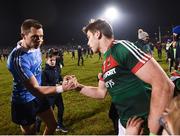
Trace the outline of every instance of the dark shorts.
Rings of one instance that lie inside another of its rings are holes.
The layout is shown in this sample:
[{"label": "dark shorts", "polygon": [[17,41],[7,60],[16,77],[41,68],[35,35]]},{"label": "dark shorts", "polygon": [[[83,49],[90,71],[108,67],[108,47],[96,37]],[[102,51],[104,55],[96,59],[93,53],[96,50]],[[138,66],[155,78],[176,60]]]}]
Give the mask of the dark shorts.
[{"label": "dark shorts", "polygon": [[12,102],[11,105],[11,111],[12,121],[17,124],[25,126],[23,125],[30,125],[34,123],[36,119],[36,115],[39,113],[41,113],[49,109],[50,107],[48,100],[44,98],[44,99],[41,100],[37,98],[35,98],[35,99],[27,103],[18,103]]}]

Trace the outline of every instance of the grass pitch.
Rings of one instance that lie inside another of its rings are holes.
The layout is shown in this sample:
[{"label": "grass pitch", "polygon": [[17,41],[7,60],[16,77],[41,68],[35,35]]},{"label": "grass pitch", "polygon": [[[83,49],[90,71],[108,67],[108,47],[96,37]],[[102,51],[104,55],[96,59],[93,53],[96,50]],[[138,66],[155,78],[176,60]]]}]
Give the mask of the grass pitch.
[{"label": "grass pitch", "polygon": [[[63,93],[64,107],[65,107],[64,116],[64,122],[65,126],[69,129],[68,135],[92,135],[90,134],[97,135],[110,135],[114,134],[113,130],[113,126],[111,121],[108,116],[109,107],[110,105],[111,99],[109,95],[103,100],[97,100],[84,96],[80,94],[76,91],[71,91]],[[6,61],[2,61],[4,62],[0,62],[0,135],[17,135],[21,134],[19,126],[11,122],[11,117],[10,106],[12,87],[12,77],[6,67]],[[90,85],[97,86],[97,75],[101,70],[102,60],[98,60],[98,55],[94,55],[93,58],[89,58],[84,57],[85,61],[84,62],[84,66],[77,66],[77,54],[75,60],[71,60],[71,54],[64,53],[64,61],[65,65],[62,70],[62,75],[73,74],[78,78],[79,82],[86,85]],[[156,50],[154,56],[166,72],[169,70],[165,61],[165,52],[163,52],[163,56],[161,61],[158,60]],[[42,125],[40,135],[44,129],[44,125]],[[61,132],[57,132],[54,134],[62,134]],[[57,112],[55,108],[55,116]]]}]

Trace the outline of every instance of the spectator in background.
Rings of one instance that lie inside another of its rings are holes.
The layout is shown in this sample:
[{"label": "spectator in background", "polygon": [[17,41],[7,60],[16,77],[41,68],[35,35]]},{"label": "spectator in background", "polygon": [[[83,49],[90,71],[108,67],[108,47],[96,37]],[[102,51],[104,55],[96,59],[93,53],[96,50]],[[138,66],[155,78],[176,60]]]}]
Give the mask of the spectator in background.
[{"label": "spectator in background", "polygon": [[162,135],[180,135],[180,95],[179,95],[175,97],[174,97],[170,104],[169,105],[166,109],[159,121],[160,125],[164,128],[163,129]]},{"label": "spectator in background", "polygon": [[[168,107],[167,107],[162,115],[159,120],[159,124],[161,125],[163,129],[162,131],[162,135],[180,135],[180,95],[174,97],[171,101]],[[134,116],[133,118],[129,118],[129,119],[126,126],[126,135],[142,135],[142,130],[143,132],[142,126],[143,120],[141,118]]]},{"label": "spectator in background", "polygon": [[82,48],[79,44],[78,49],[78,66],[80,66],[80,59],[81,61],[81,65],[83,66],[84,65],[84,61],[83,56]]},{"label": "spectator in background", "polygon": [[174,92],[174,96],[180,95],[180,65],[179,65],[177,70],[175,70],[172,72],[171,73],[171,78],[170,76],[171,82],[172,80],[175,86]]},{"label": "spectator in background", "polygon": [[142,135],[143,133],[143,128],[142,123],[143,125],[144,120],[139,117],[135,116],[130,118],[129,118],[126,125],[126,130],[125,135]]},{"label": "spectator in background", "polygon": [[4,61],[7,60],[8,56],[9,52],[8,54],[8,50],[9,49],[5,48],[4,47],[3,52]]},{"label": "spectator in background", "polygon": [[72,55],[72,57],[70,58],[75,59],[75,51],[74,46],[71,51]]},{"label": "spectator in background", "polygon": [[87,52],[86,48],[82,48],[83,56],[86,57],[87,53]]},{"label": "spectator in background", "polygon": [[[63,80],[61,75],[59,71],[59,67],[60,66],[56,65],[56,59],[58,55],[58,50],[51,48],[51,50],[50,48],[46,54],[46,62],[45,67],[42,73],[42,85],[45,86],[55,86],[61,84]],[[53,95],[47,96],[47,98],[49,102],[51,107],[54,109],[55,105],[57,108],[57,126],[56,131],[68,132],[68,130],[64,127],[63,122],[63,118],[64,108],[63,99],[61,93],[57,94],[55,94]],[[41,120],[37,120],[37,133],[40,129]]]},{"label": "spectator in background", "polygon": [[169,49],[172,44],[172,43],[171,39],[168,39],[167,41],[165,51],[166,49],[166,61],[168,64],[168,57],[169,59],[168,54]]},{"label": "spectator in background", "polygon": [[154,45],[151,41],[150,43],[150,46],[152,54],[153,57],[154,51]]},{"label": "spectator in background", "polygon": [[161,59],[162,59],[162,45],[160,41],[159,40],[156,44],[156,48],[158,53],[158,58]]},{"label": "spectator in background", "polygon": [[180,25],[179,25],[173,28],[173,40],[176,48],[175,61],[175,67],[176,71],[180,62]]},{"label": "spectator in background", "polygon": [[2,63],[2,50],[0,48],[0,60]]},{"label": "spectator in background", "polygon": [[[64,66],[64,62],[63,51],[62,49],[59,49],[59,52],[57,58],[56,62],[57,60],[56,64],[60,67],[62,66],[60,65]],[[56,50],[58,50],[57,48]]]},{"label": "spectator in background", "polygon": [[146,32],[141,29],[139,29],[138,32],[138,39],[136,43],[135,42],[136,46],[149,55],[152,56],[152,53],[149,40],[149,36],[147,32]]},{"label": "spectator in background", "polygon": [[174,65],[176,57],[176,46],[175,42],[172,42],[168,50],[168,54],[167,57],[168,55],[169,67],[169,71],[172,72],[172,68],[174,68]]}]

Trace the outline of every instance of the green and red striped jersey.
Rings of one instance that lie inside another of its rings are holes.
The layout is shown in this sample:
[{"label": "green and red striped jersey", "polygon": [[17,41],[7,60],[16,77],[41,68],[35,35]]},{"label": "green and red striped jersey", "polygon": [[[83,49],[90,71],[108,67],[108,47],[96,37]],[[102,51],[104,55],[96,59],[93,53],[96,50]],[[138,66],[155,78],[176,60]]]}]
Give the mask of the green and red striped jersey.
[{"label": "green and red striped jersey", "polygon": [[120,116],[121,122],[125,127],[126,121],[127,123],[128,118],[134,116],[134,115],[146,118],[149,112],[150,102],[150,98],[146,91],[146,89],[143,81],[138,78],[135,74],[143,65],[151,59],[151,57],[142,51],[134,45],[134,43],[124,40],[120,40],[122,41],[114,41],[112,46],[105,52],[104,57],[104,61],[102,67],[102,71],[103,75],[102,76],[108,91],[112,98],[112,102],[115,104],[119,114]]}]

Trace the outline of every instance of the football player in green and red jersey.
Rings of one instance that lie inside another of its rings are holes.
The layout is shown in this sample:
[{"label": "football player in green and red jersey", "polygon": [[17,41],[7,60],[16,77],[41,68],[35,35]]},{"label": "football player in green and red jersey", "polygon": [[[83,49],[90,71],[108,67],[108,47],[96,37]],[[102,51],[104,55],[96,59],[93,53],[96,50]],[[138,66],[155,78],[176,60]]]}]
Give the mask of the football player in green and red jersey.
[{"label": "football player in green and red jersey", "polygon": [[[135,46],[132,42],[124,40],[116,41],[114,38],[112,29],[109,23],[104,20],[98,19],[96,20],[92,20],[88,25],[83,28],[84,33],[87,35],[88,40],[88,44],[94,53],[98,53],[100,51],[104,56],[104,61],[102,67],[102,78],[99,80],[98,87],[86,86],[79,83],[80,93],[81,93],[89,97],[100,99],[105,97],[108,91],[117,110],[119,115],[119,135],[125,135],[125,127],[127,122],[129,118],[136,116],[142,118],[144,121],[143,125],[144,129],[144,134],[148,134],[150,132],[156,134],[158,133],[160,127],[159,123],[159,119],[165,108],[172,98],[173,96],[174,85],[160,66],[155,60],[154,58],[148,55]],[[144,82],[149,83],[152,88],[151,97],[147,92],[146,88],[143,83]]]}]

